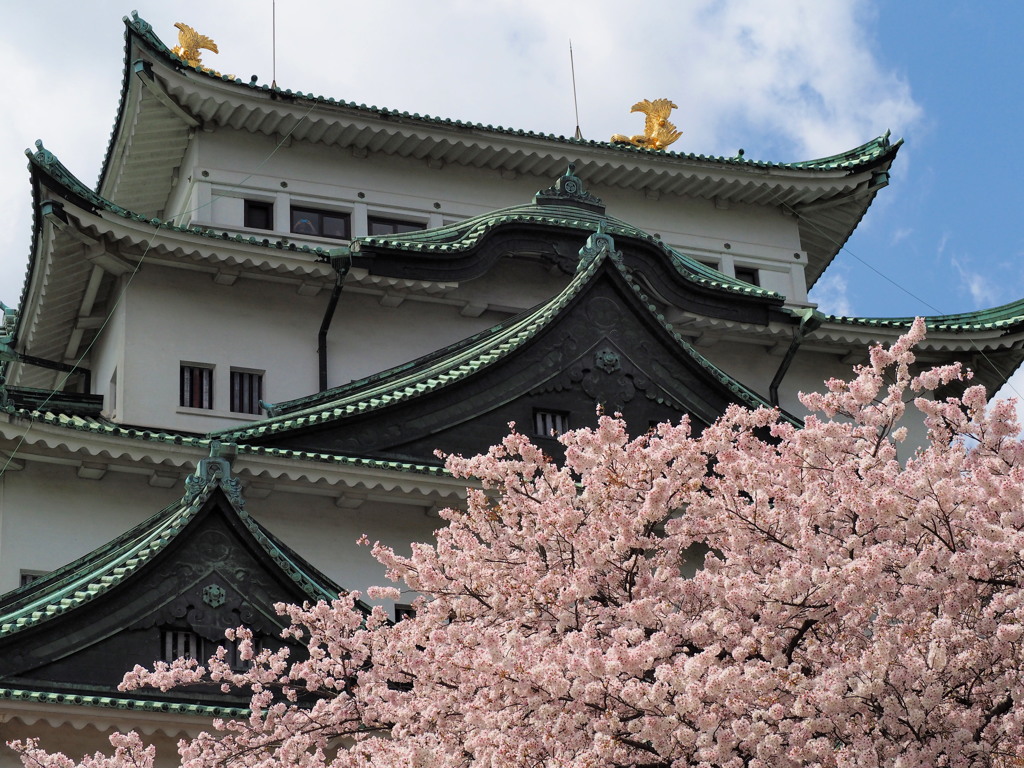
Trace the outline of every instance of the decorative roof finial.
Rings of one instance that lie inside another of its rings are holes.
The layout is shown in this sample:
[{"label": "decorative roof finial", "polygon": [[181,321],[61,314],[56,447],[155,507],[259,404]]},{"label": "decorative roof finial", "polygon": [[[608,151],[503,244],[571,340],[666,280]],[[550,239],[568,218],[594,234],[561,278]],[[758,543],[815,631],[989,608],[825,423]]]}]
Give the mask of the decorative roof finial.
[{"label": "decorative roof finial", "polygon": [[587,192],[581,179],[575,175],[575,163],[569,163],[567,169],[563,175],[557,179],[554,185],[537,193],[534,199],[536,205],[573,205],[591,210],[598,213],[604,213],[605,208],[601,199]]},{"label": "decorative roof finial", "polygon": [[173,25],[179,30],[178,34],[179,44],[171,49],[171,52],[187,63],[190,67],[199,67],[214,74],[219,74],[201,64],[201,50],[205,49],[219,54],[218,47],[212,38],[199,33],[193,28],[181,22],[177,22]]},{"label": "decorative roof finial", "polygon": [[606,256],[613,261],[621,263],[622,253],[616,249],[614,238],[604,230],[603,222],[598,222],[597,230],[588,237],[586,242],[579,252],[580,259],[577,265],[577,272],[581,271],[598,259]]},{"label": "decorative roof finial", "polygon": [[210,444],[210,457],[199,461],[195,472],[186,478],[186,490],[183,501],[187,504],[191,504],[211,490],[214,485],[219,485],[231,503],[240,511],[244,509],[244,501],[240,479],[231,475],[231,461],[237,453],[237,445],[213,440]]},{"label": "decorative roof finial", "polygon": [[669,99],[661,98],[651,101],[646,99],[633,105],[630,112],[642,112],[646,115],[645,130],[644,134],[629,136],[616,134],[611,137],[611,143],[629,144],[642,148],[660,150],[665,148],[675,142],[683,134],[668,118],[672,110],[678,106]]}]

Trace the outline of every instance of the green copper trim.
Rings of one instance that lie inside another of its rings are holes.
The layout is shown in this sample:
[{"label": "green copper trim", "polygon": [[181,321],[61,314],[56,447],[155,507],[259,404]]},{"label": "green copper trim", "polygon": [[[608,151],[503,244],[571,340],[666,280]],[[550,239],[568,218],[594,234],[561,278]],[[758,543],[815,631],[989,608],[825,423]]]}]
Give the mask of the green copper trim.
[{"label": "green copper trim", "polygon": [[[971,312],[941,315],[924,316],[927,328],[931,330],[958,333],[999,330],[1005,331],[1016,330],[1024,325],[1024,300],[1019,300],[999,306]],[[898,329],[909,328],[915,317],[875,318],[862,318],[831,315],[824,315],[823,319],[827,322],[853,326]]]},{"label": "green copper trim", "polygon": [[[61,428],[113,437],[174,445],[208,450],[212,439],[207,437],[121,426],[105,420],[49,410],[42,412],[12,406],[10,412],[17,417]],[[350,467],[401,472],[439,477],[449,477],[447,472],[441,465],[395,461],[330,453],[244,445],[237,445],[238,454],[264,456],[299,461],[308,461]]]},{"label": "green copper trim", "polygon": [[233,718],[246,717],[251,714],[249,709],[232,707],[104,696],[68,692],[66,693],[28,690],[12,688],[0,688],[0,700],[5,700],[29,703],[73,705],[127,711],[143,711],[195,716]]}]

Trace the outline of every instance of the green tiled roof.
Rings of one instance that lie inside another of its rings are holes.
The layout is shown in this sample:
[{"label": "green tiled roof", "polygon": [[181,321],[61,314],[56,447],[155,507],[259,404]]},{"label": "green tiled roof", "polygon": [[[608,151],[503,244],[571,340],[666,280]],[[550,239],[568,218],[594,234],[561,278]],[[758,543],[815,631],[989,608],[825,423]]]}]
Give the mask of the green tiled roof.
[{"label": "green tiled roof", "polygon": [[192,715],[207,718],[235,718],[249,716],[250,710],[241,708],[141,699],[116,696],[104,696],[79,693],[65,693],[8,688],[0,688],[0,700],[45,704],[67,704],[127,711],[144,711],[183,715]]},{"label": "green tiled roof", "polygon": [[[931,330],[955,333],[962,333],[999,330],[1007,331],[1016,330],[1024,326],[1024,300],[1019,300],[996,307],[964,313],[925,316],[926,327]],[[845,325],[897,329],[908,328],[913,322],[915,317],[879,318],[862,318],[826,315],[824,321]]]},{"label": "green tiled roof", "polygon": [[77,416],[85,418],[93,417],[101,411],[103,403],[103,395],[62,392],[45,389],[22,387],[5,387],[0,383],[0,390],[6,389],[10,404],[8,408],[10,413],[18,409],[34,411],[44,408],[70,416]]},{"label": "green tiled roof", "polygon": [[[18,417],[57,427],[101,435],[197,448],[208,450],[212,438],[190,434],[161,431],[117,424],[104,419],[48,410],[44,412],[23,409],[15,409],[12,413]],[[439,465],[385,460],[321,452],[316,452],[259,446],[238,445],[238,453],[256,456],[267,456],[290,460],[318,462],[335,465],[447,477],[447,471]]]},{"label": "green tiled roof", "polygon": [[[42,172],[59,184],[73,197],[79,198],[85,206],[110,213],[128,220],[147,224],[166,231],[189,234],[223,242],[237,243],[289,252],[308,254],[318,261],[327,262],[337,249],[297,245],[282,238],[273,239],[235,234],[200,226],[180,227],[169,221],[136,213],[116,204],[93,191],[65,167],[55,155],[46,149],[41,141],[36,141],[36,151],[26,150],[30,168]],[[20,303],[24,307],[30,285],[35,259],[30,257],[22,287]],[[17,321],[12,325],[8,320],[6,327],[11,339],[16,338],[18,326]],[[39,201],[37,196],[33,210],[33,227],[39,227],[38,213]],[[48,202],[43,205],[60,207],[60,203]],[[15,313],[10,316],[20,322],[20,316]],[[0,371],[7,364],[0,362]]]},{"label": "green tiled roof", "polygon": [[[199,512],[219,483],[211,480],[199,492],[169,506],[107,544],[51,573],[0,597],[0,638],[38,625],[90,602],[126,581],[168,547]],[[232,509],[270,559],[313,600],[336,599],[338,590],[323,577],[232,502]]]},{"label": "green tiled roof", "polygon": [[679,275],[694,284],[735,293],[784,301],[783,296],[726,275],[674,250],[655,237],[619,219],[571,205],[546,205],[528,204],[501,209],[437,228],[404,233],[386,237],[380,236],[357,238],[351,245],[352,254],[357,256],[367,250],[386,249],[424,255],[450,255],[471,251],[490,233],[500,227],[511,224],[535,224],[576,230],[587,233],[601,231],[615,236],[644,241],[662,252]]},{"label": "green tiled roof", "polygon": [[[255,77],[248,82],[195,67],[195,72],[210,78],[234,83],[243,88],[290,97],[290,99],[353,109],[373,116],[419,122],[427,125],[448,126],[503,135],[540,139],[561,144],[599,148],[627,154],[637,154],[692,161],[701,161],[736,167],[767,168],[819,171],[851,170],[871,163],[897,146],[890,143],[888,132],[858,147],[842,153],[810,161],[794,162],[776,162],[752,160],[740,154],[728,157],[649,149],[603,141],[587,140],[502,126],[488,125],[395,110],[286,89],[265,83],[261,85]],[[171,60],[175,65],[187,68],[187,64],[173,54],[154,32],[152,26],[133,12],[132,17],[124,17],[128,32],[133,33],[142,39],[156,52]],[[104,167],[104,175],[110,160],[109,152]],[[122,93],[122,105],[126,95],[126,86]]]},{"label": "green tiled roof", "polygon": [[[545,304],[457,344],[409,363],[339,388],[281,405],[290,412],[248,426],[212,433],[213,437],[241,442],[292,430],[324,424],[356,415],[374,412],[446,387],[504,359],[540,333],[590,283],[603,263],[609,261],[661,325],[680,346],[682,351],[727,388],[741,401],[752,407],[768,406],[767,401],[726,374],[697,352],[666,323],[651,300],[620,262],[611,237],[600,232],[591,237],[581,253],[581,259],[576,275],[561,292]],[[594,247],[595,238],[604,238],[608,247]]]},{"label": "green tiled roof", "polygon": [[129,210],[106,199],[90,189],[67,169],[54,154],[45,149],[41,141],[36,141],[36,152],[25,150],[31,165],[43,171],[73,194],[82,198],[88,205],[117,215],[129,220],[146,223],[164,230],[195,235],[221,241],[242,243],[285,251],[311,254],[326,262],[333,250],[320,247],[300,246],[282,239],[260,238],[253,236],[231,235],[226,231],[197,226],[185,227],[174,225],[172,221],[146,216]]}]

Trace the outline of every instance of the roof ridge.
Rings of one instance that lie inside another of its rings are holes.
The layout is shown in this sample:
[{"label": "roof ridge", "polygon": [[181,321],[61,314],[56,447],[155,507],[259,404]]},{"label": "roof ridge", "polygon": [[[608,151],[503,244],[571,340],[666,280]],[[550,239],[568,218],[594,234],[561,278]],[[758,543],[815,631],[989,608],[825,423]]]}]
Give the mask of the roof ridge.
[{"label": "roof ridge", "polygon": [[[247,84],[240,78],[222,75],[199,66],[191,67],[173,54],[154,32],[151,25],[133,12],[132,17],[123,17],[127,27],[126,37],[134,32],[158,53],[180,68],[243,88],[354,110],[376,116],[413,121],[435,126],[477,130],[491,133],[535,139],[608,151],[651,156],[672,160],[698,161],[740,167],[771,168],[801,170],[835,170],[856,165],[860,162],[869,162],[891,147],[888,141],[889,132],[844,153],[812,161],[782,162],[751,160],[742,153],[729,157],[644,148],[626,144],[615,144],[610,141],[590,140],[555,134],[414,113],[348,101],[279,87],[274,84],[260,84],[255,76]],[[865,156],[858,160],[853,153],[861,150]],[[832,168],[826,165],[831,159],[836,161]]]},{"label": "roof ridge", "polygon": [[[1024,298],[993,307],[960,313],[923,315],[927,328],[957,333],[982,330],[1005,329],[1024,325]],[[911,316],[901,317],[852,317],[836,315],[822,315],[826,321],[846,325],[855,325],[871,327],[890,327],[894,328],[909,327],[916,318]]]},{"label": "roof ridge", "polygon": [[[605,253],[601,251],[588,260],[581,259],[576,275],[555,297],[513,318],[508,325],[498,324],[496,332],[480,337],[475,343],[460,348],[455,360],[444,354],[452,349],[447,347],[421,359],[424,364],[414,369],[398,366],[382,373],[381,377],[369,391],[356,391],[361,399],[347,406],[339,406],[335,400],[333,407],[312,405],[307,408],[267,419],[255,426],[223,430],[212,435],[235,438],[254,437],[278,431],[277,425],[295,422],[322,423],[341,416],[344,412],[375,410],[383,405],[412,396],[412,390],[419,394],[434,388],[422,384],[423,374],[431,369],[428,363],[444,361],[452,363],[445,366],[444,383],[461,378],[471,372],[470,358],[483,358],[487,364],[503,357],[539,330],[537,321],[545,322],[575,296],[604,259]],[[356,407],[368,399],[371,407],[367,408]],[[328,410],[333,418],[326,418]]]},{"label": "roof ridge", "polygon": [[683,340],[656,310],[655,306],[628,273],[613,237],[599,226],[580,250],[580,257],[575,275],[561,291],[549,300],[519,315],[510,322],[492,327],[491,332],[476,335],[472,343],[445,347],[419,359],[418,364],[398,366],[363,380],[367,386],[361,389],[353,383],[327,392],[305,407],[244,427],[223,430],[212,435],[239,441],[268,436],[286,429],[328,423],[349,415],[370,412],[397,402],[422,395],[461,379],[506,357],[539,332],[581,292],[604,262],[612,263],[617,271],[661,325],[690,357],[748,405],[770,407],[767,401],[720,370]]}]

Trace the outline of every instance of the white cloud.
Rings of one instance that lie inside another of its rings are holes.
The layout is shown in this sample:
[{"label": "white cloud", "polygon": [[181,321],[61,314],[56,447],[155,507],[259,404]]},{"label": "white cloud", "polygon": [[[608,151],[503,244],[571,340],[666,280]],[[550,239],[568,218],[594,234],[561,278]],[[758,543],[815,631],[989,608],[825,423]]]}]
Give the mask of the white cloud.
[{"label": "white cloud", "polygon": [[968,257],[954,257],[950,260],[959,277],[960,283],[959,288],[961,292],[966,291],[970,296],[976,308],[990,307],[997,303],[1000,291],[993,283],[990,276],[984,272],[974,270]]},{"label": "white cloud", "polygon": [[[605,139],[613,133],[639,133],[643,120],[628,109],[639,98],[671,97],[679,105],[674,120],[684,133],[674,150],[733,155],[740,146],[754,159],[800,160],[844,151],[891,128],[898,136],[921,115],[906,82],[880,65],[872,50],[873,6],[865,0],[794,0],[784,3],[738,0],[655,4],[642,14],[625,13],[620,2],[593,0],[585,4],[536,0],[340,3],[323,0],[277,2],[276,77],[279,86],[372,105],[571,136],[575,126],[567,41],[573,40],[582,130],[588,139]],[[0,299],[16,303],[29,243],[28,188],[21,151],[38,137],[87,183],[94,183],[114,119],[123,65],[123,4],[56,0],[43,6],[11,5],[0,33],[7,82],[18,83],[18,108],[8,110],[0,137],[0,172],[7,181],[1,226]],[[168,46],[177,42],[173,22],[183,21],[217,40],[221,53],[203,57],[209,65],[247,80],[254,73],[268,83],[274,72],[269,0],[181,0],[173,4],[152,4],[141,13]]]},{"label": "white cloud", "polygon": [[911,236],[914,231],[912,228],[906,227],[908,228],[900,228],[893,231],[889,241],[891,246],[897,245]]},{"label": "white cloud", "polygon": [[831,270],[819,279],[810,293],[811,300],[817,303],[820,311],[826,314],[841,316],[853,316],[852,305],[848,295],[848,283],[845,275],[834,266]]}]

